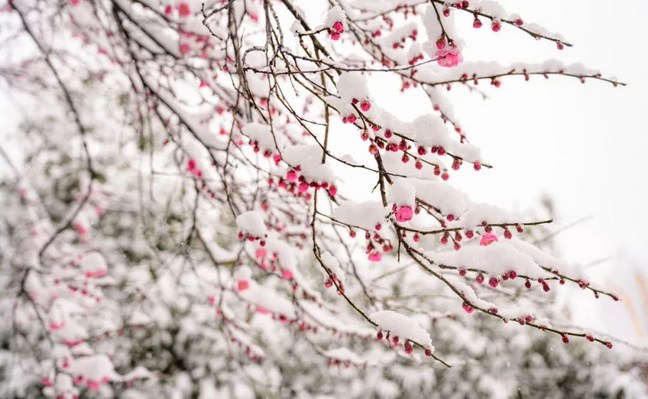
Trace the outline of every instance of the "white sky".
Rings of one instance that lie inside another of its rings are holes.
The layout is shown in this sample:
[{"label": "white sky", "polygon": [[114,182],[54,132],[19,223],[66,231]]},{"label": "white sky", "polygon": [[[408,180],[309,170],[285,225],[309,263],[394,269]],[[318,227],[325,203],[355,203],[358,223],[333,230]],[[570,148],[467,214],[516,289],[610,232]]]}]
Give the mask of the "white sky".
[{"label": "white sky", "polygon": [[[624,1],[622,9],[611,7],[612,2],[599,0],[501,0],[506,9],[561,34],[575,46],[559,52],[553,43],[535,40],[507,25],[498,33],[493,33],[485,26],[480,30],[471,29],[470,19],[457,21],[459,33],[466,42],[464,59],[478,61],[494,60],[504,64],[523,61],[538,62],[555,57],[567,63],[579,62],[630,85],[616,88],[604,82],[590,81],[584,85],[575,79],[554,77],[547,81],[537,76],[526,84],[522,77],[504,79],[500,89],[491,89],[484,85],[491,97],[486,101],[457,87],[452,92],[456,112],[472,143],[480,147],[485,160],[494,165],[494,169],[474,173],[470,170],[454,174],[450,181],[478,201],[488,202],[510,209],[538,208],[540,196],[546,193],[554,199],[557,212],[555,229],[585,217],[592,218],[561,233],[556,241],[561,255],[568,261],[585,264],[604,258],[613,257],[610,261],[589,268],[588,272],[605,286],[634,296],[630,302],[639,318],[639,327],[626,316],[617,316],[612,324],[610,316],[624,314],[626,305],[595,302],[589,293],[569,292],[578,313],[576,322],[638,343],[635,336],[648,334],[648,297],[639,295],[638,284],[630,269],[640,267],[648,277],[648,235],[644,232],[648,222],[648,143],[648,128],[642,119],[648,111],[648,58],[645,41],[648,36],[643,25],[648,21],[648,0]],[[382,78],[374,88],[381,105],[388,105],[397,114],[411,119],[430,110],[424,97],[411,96],[394,100],[394,92],[398,91],[398,82]],[[351,188],[361,189],[355,178]]]}]

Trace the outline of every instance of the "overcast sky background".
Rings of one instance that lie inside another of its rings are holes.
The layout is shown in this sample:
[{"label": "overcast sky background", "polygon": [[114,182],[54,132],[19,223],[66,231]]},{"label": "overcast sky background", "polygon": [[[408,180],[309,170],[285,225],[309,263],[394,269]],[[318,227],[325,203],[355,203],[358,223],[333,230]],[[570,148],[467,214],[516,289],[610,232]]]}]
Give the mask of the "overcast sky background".
[{"label": "overcast sky background", "polygon": [[[480,147],[485,160],[494,165],[495,169],[455,174],[450,181],[477,201],[488,202],[510,209],[525,209],[538,207],[540,196],[550,194],[557,207],[556,228],[587,216],[592,218],[560,234],[557,242],[562,256],[569,261],[585,264],[602,258],[613,257],[611,261],[592,267],[590,271],[616,288],[633,293],[634,311],[642,321],[639,327],[623,315],[608,332],[630,339],[648,331],[648,298],[642,298],[630,269],[640,267],[648,277],[648,236],[645,232],[648,215],[648,128],[644,120],[648,110],[648,63],[647,46],[648,0],[625,0],[622,7],[613,7],[618,3],[600,0],[500,0],[507,10],[519,13],[525,21],[539,23],[551,31],[559,32],[575,46],[558,52],[553,43],[535,40],[507,25],[497,34],[489,31],[486,24],[481,30],[472,29],[470,19],[458,19],[459,32],[467,45],[463,56],[467,60],[495,60],[505,64],[518,61],[541,62],[549,58],[558,58],[566,62],[580,62],[609,76],[615,76],[630,86],[614,88],[605,82],[591,81],[584,85],[575,79],[555,77],[547,81],[538,77],[525,84],[522,78],[506,78],[499,90],[487,90],[491,97],[486,101],[459,88],[453,90],[452,97],[457,100],[455,110],[472,143]],[[604,304],[600,313],[589,306],[578,321],[582,324],[603,328],[609,327],[608,316],[621,308]],[[11,132],[20,110],[15,109],[4,95],[0,95],[1,137]],[[391,101],[394,113],[413,118],[425,112],[425,102]],[[378,95],[389,99],[398,89],[398,82],[383,81],[377,91]]]},{"label": "overcast sky background", "polygon": [[[484,88],[491,97],[486,101],[457,87],[452,92],[456,112],[472,143],[480,147],[485,160],[494,165],[494,169],[473,173],[469,170],[453,175],[450,182],[469,194],[473,200],[492,203],[505,208],[521,210],[538,207],[540,198],[546,193],[556,202],[556,229],[583,218],[590,219],[560,233],[555,240],[561,255],[570,262],[586,264],[605,258],[610,260],[587,268],[594,280],[626,296],[625,304],[612,304],[607,301],[593,301],[591,295],[575,290],[569,294],[575,303],[576,319],[579,324],[598,329],[632,341],[648,343],[648,286],[641,287],[635,275],[638,268],[648,278],[648,180],[648,130],[645,120],[648,110],[648,61],[647,46],[648,0],[623,1],[623,8],[612,7],[613,2],[598,0],[501,0],[507,11],[519,13],[525,21],[539,23],[551,31],[560,33],[575,46],[559,52],[553,43],[535,40],[507,25],[498,33],[490,32],[486,25],[480,30],[472,29],[470,19],[458,19],[456,24],[466,44],[463,59],[473,61],[494,60],[504,64],[523,61],[540,62],[554,57],[567,63],[577,62],[627,83],[627,87],[615,87],[604,82],[590,81],[583,85],[576,79],[553,77],[548,80],[537,76],[526,84],[521,77],[503,79],[501,89]],[[395,112],[413,118],[424,113],[428,104],[423,101],[391,100],[399,82],[383,81],[374,90],[387,100]]]}]

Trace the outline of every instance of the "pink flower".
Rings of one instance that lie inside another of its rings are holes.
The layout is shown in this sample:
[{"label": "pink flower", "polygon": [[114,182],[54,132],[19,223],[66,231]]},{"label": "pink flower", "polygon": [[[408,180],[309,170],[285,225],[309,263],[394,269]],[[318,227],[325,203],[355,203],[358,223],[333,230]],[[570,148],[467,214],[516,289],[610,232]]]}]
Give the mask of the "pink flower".
[{"label": "pink flower", "polygon": [[436,55],[438,64],[443,67],[455,67],[464,60],[459,49],[456,46],[452,46],[437,50]]},{"label": "pink flower", "polygon": [[178,12],[181,17],[187,17],[191,15],[191,8],[188,3],[184,2],[183,2],[178,5]]},{"label": "pink flower", "polygon": [[249,282],[246,280],[238,280],[237,285],[237,290],[239,291],[243,291],[249,288]]},{"label": "pink flower", "polygon": [[179,44],[179,50],[182,55],[186,55],[190,53],[191,51],[191,47],[189,44],[189,43],[184,42]]},{"label": "pink flower", "polygon": [[293,182],[297,180],[297,175],[296,171],[293,170],[289,170],[291,171],[288,171],[286,176],[288,181],[289,181]]},{"label": "pink flower", "polygon": [[487,246],[494,242],[497,242],[498,240],[497,236],[495,234],[491,233],[487,233],[483,235],[480,241],[480,245],[483,246]]},{"label": "pink flower", "polygon": [[255,253],[255,257],[260,259],[265,258],[267,254],[267,250],[265,248],[261,247],[260,247],[256,249]]},{"label": "pink flower", "polygon": [[91,278],[102,277],[106,275],[107,274],[107,270],[105,269],[99,269],[91,271],[86,271],[84,275],[85,275],[86,278]]},{"label": "pink flower", "polygon": [[400,206],[396,211],[395,216],[397,221],[400,222],[406,222],[412,219],[413,215],[413,211],[411,206]]},{"label": "pink flower", "polygon": [[373,262],[380,262],[382,259],[382,254],[379,252],[371,252],[368,257],[369,260]]},{"label": "pink flower", "polygon": [[281,269],[281,276],[283,279],[290,280],[293,278],[293,273],[291,270],[285,269]]},{"label": "pink flower", "polygon": [[54,322],[50,322],[48,326],[51,331],[55,331],[59,330],[63,328],[65,324],[65,321],[61,321],[58,323]]},{"label": "pink flower", "polygon": [[77,234],[82,237],[87,236],[88,232],[88,229],[82,223],[78,222],[76,222],[75,224],[74,222],[74,227]]}]

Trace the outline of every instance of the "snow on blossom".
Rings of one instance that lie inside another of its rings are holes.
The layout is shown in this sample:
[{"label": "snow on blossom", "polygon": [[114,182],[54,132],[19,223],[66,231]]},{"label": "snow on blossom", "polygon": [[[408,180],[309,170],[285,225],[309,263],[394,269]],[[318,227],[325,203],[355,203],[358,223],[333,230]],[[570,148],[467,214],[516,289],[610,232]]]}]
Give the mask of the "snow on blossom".
[{"label": "snow on blossom", "polygon": [[293,167],[300,166],[300,174],[305,177],[308,182],[326,183],[330,183],[334,182],[335,178],[334,174],[329,165],[321,162],[323,150],[318,144],[310,144],[308,145],[297,145],[291,146],[283,151],[282,155],[284,160]]},{"label": "snow on blossom", "polygon": [[[326,251],[321,255],[322,261],[330,270],[333,275],[337,278],[340,283],[344,284],[345,275],[342,269],[338,260],[330,252]],[[328,274],[326,277],[328,278]]]},{"label": "snow on blossom", "polygon": [[262,213],[258,211],[247,211],[237,216],[236,221],[239,231],[246,233],[253,237],[264,237],[267,231],[264,220],[264,217]]},{"label": "snow on blossom", "polygon": [[427,252],[428,256],[436,263],[446,265],[458,267],[462,267],[466,265],[482,270],[493,276],[499,276],[510,271],[514,271],[521,275],[525,275],[533,279],[550,277],[550,275],[545,271],[527,254],[517,249],[508,242],[494,242],[487,246],[464,246],[458,251]]},{"label": "snow on blossom", "polygon": [[238,295],[246,301],[251,304],[262,310],[268,311],[274,314],[282,315],[291,320],[295,319],[296,315],[294,307],[291,301],[273,289],[259,284],[252,280],[249,280],[246,289],[238,291]]},{"label": "snow on blossom", "polygon": [[280,145],[282,142],[281,135],[277,134],[273,134],[273,129],[270,125],[255,122],[247,124],[241,128],[242,133],[247,136],[253,141],[257,143],[259,148],[263,151],[270,151],[271,153],[277,150],[275,143],[276,139]]},{"label": "snow on blossom", "polygon": [[332,215],[333,218],[347,224],[360,227],[370,231],[374,230],[376,226],[384,222],[387,212],[380,202],[376,201],[356,202],[348,201],[335,208]]},{"label": "snow on blossom", "polygon": [[333,6],[327,13],[325,18],[324,25],[328,30],[332,40],[339,40],[341,34],[345,31],[346,27],[346,17],[344,12],[341,7],[337,6]]},{"label": "snow on blossom", "polygon": [[444,182],[415,179],[410,179],[410,183],[416,188],[417,197],[439,209],[443,215],[451,215],[458,216],[463,214],[469,206],[468,196],[464,193],[450,185]]},{"label": "snow on blossom", "polygon": [[409,339],[431,349],[433,348],[430,336],[420,325],[410,318],[406,316],[391,310],[381,310],[370,315],[370,318],[379,325],[382,330],[389,331],[392,337],[398,336],[402,342]]},{"label": "snow on blossom", "polygon": [[98,252],[95,251],[85,254],[81,262],[81,269],[86,277],[90,278],[93,277],[101,277],[107,274],[107,267],[106,262],[103,256]]},{"label": "snow on blossom", "polygon": [[86,385],[89,390],[98,390],[102,385],[115,380],[120,381],[122,376],[115,372],[113,363],[107,355],[103,354],[79,357],[71,360],[67,370],[72,375],[76,377]]},{"label": "snow on blossom", "polygon": [[389,188],[387,192],[387,201],[393,204],[398,205],[414,206],[415,204],[416,189],[408,180],[404,179],[399,179],[394,182]]},{"label": "snow on blossom", "polygon": [[365,360],[357,354],[353,352],[347,348],[342,347],[340,348],[336,348],[327,350],[323,354],[325,357],[343,362],[349,362],[353,364],[364,364]]}]

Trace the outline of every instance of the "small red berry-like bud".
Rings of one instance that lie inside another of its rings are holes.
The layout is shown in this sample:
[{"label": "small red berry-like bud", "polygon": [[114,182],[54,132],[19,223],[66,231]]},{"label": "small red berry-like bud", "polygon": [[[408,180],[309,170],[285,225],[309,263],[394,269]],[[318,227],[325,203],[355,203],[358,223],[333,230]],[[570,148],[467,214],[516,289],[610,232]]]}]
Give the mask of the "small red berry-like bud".
[{"label": "small red berry-like bud", "polygon": [[520,224],[516,224],[516,229],[518,233],[522,233],[524,230],[523,226]]},{"label": "small red berry-like bud", "polygon": [[370,110],[371,106],[371,105],[369,101],[363,101],[360,103],[360,107],[363,112],[366,112]]},{"label": "small red berry-like bud", "polygon": [[501,23],[499,20],[493,19],[491,23],[491,28],[493,32],[499,32],[501,29]]},{"label": "small red berry-like bud", "polygon": [[424,352],[426,356],[431,357],[433,353],[431,349],[429,348],[425,348]]},{"label": "small red berry-like bud", "polygon": [[458,242],[454,242],[453,248],[457,251],[461,249],[461,244]]},{"label": "small red berry-like bud", "polygon": [[404,153],[401,159],[401,161],[404,163],[408,163],[410,159],[408,155],[408,154]]},{"label": "small red berry-like bud", "polygon": [[331,185],[328,189],[330,196],[335,196],[337,193],[337,187],[335,185]]},{"label": "small red berry-like bud", "polygon": [[467,272],[465,268],[461,267],[457,270],[459,271],[459,275],[463,277],[464,276],[468,273]]},{"label": "small red berry-like bud", "polygon": [[377,338],[378,340],[382,340],[383,338],[383,334],[382,330],[378,330],[377,334]]},{"label": "small red berry-like bud", "polygon": [[439,146],[437,152],[439,156],[442,156],[446,154],[446,151],[444,147]]},{"label": "small red berry-like bud", "polygon": [[340,33],[336,32],[332,32],[330,35],[331,39],[335,41],[339,40],[340,36]]},{"label": "small red berry-like bud", "polygon": [[543,282],[543,289],[545,292],[549,292],[551,288],[550,287],[548,283],[547,285],[546,281],[544,284]]},{"label": "small red berry-like bud", "polygon": [[564,48],[564,46],[562,42],[558,41],[557,44],[556,42],[558,50],[563,50]]},{"label": "small red berry-like bud", "polygon": [[342,22],[341,21],[337,21],[333,24],[332,28],[337,32],[342,32],[344,31],[344,27]]},{"label": "small red berry-like bud", "polygon": [[465,302],[462,305],[463,309],[466,313],[470,314],[472,313],[474,309],[473,308],[469,303]]},{"label": "small red berry-like bud", "polygon": [[441,175],[442,180],[447,181],[449,179],[449,175],[445,170]]},{"label": "small red berry-like bud", "polygon": [[392,339],[393,344],[396,346],[399,344],[399,338],[398,336],[394,336]]},{"label": "small red berry-like bud", "polygon": [[518,18],[514,20],[514,24],[519,27],[520,25],[521,27],[524,23],[522,19],[520,18]]},{"label": "small red berry-like bud", "polygon": [[413,347],[410,341],[408,340],[407,340],[404,345],[405,352],[408,354],[411,354],[413,351]]},{"label": "small red berry-like bud", "polygon": [[480,19],[476,17],[475,18],[473,22],[473,27],[476,29],[478,29],[482,27],[482,23]]},{"label": "small red berry-like bud", "polygon": [[517,277],[517,273],[515,271],[511,271],[508,273],[508,277],[513,280],[514,279]]},{"label": "small red berry-like bud", "polygon": [[369,153],[373,155],[376,155],[378,152],[378,147],[374,144],[372,143],[369,147]]},{"label": "small red berry-like bud", "polygon": [[564,335],[563,333],[562,338],[563,343],[568,344],[569,342],[569,338],[565,333]]},{"label": "small red berry-like bud", "polygon": [[454,221],[455,217],[453,214],[448,214],[450,215],[446,215],[448,216],[446,217],[449,222],[450,222]]},{"label": "small red berry-like bud", "polygon": [[446,47],[446,41],[444,36],[441,36],[436,42],[436,46],[438,49],[442,49]]},{"label": "small red berry-like bud", "polygon": [[512,233],[506,228],[505,227],[504,233],[504,237],[507,239],[511,239],[512,237]]},{"label": "small red berry-like bud", "polygon": [[470,6],[470,2],[468,0],[464,0],[463,2],[462,0],[462,8],[466,9],[467,8]]},{"label": "small red berry-like bud", "polygon": [[449,17],[450,15],[450,9],[448,7],[444,7],[443,12],[444,17]]},{"label": "small red berry-like bud", "polygon": [[423,164],[419,161],[417,160],[415,163],[415,165],[416,169],[420,170],[421,168],[422,170]]},{"label": "small red berry-like bud", "polygon": [[527,289],[531,289],[531,283],[528,279],[527,281],[526,279],[525,286]]},{"label": "small red berry-like bud", "polygon": [[594,342],[594,340],[595,340],[593,336],[588,334],[587,336],[586,334],[586,339],[590,342]]},{"label": "small red berry-like bud", "polygon": [[420,146],[419,146],[417,150],[418,154],[421,156],[425,155],[427,152],[427,151],[424,147]]},{"label": "small red berry-like bud", "polygon": [[471,230],[466,230],[465,234],[468,239],[472,239],[474,236],[474,232]]},{"label": "small red berry-like bud", "polygon": [[441,244],[446,245],[448,242],[449,238],[449,234],[446,232],[445,232],[440,240]]},{"label": "small red berry-like bud", "polygon": [[481,162],[477,161],[476,160],[473,164],[473,166],[474,170],[478,171],[480,170],[482,166],[481,167]]},{"label": "small red berry-like bud", "polygon": [[499,279],[495,277],[491,277],[488,282],[491,287],[496,288],[499,284]]},{"label": "small red berry-like bud", "polygon": [[613,343],[610,341],[606,341],[604,345],[609,349],[611,349],[613,347]]},{"label": "small red berry-like bud", "polygon": [[476,278],[476,281],[478,284],[482,284],[484,282],[484,278],[483,274],[479,273]]}]

